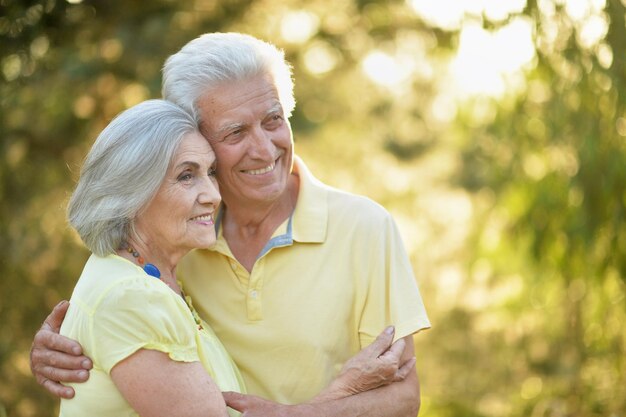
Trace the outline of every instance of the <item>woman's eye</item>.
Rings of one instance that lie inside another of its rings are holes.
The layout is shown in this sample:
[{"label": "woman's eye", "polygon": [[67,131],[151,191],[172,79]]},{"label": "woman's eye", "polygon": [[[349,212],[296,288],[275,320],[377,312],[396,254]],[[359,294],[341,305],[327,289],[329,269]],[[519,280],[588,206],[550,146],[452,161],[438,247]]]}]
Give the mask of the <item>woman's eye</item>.
[{"label": "woman's eye", "polygon": [[187,181],[191,180],[192,176],[191,173],[184,173],[186,174],[181,174],[178,179],[180,180],[178,181]]}]

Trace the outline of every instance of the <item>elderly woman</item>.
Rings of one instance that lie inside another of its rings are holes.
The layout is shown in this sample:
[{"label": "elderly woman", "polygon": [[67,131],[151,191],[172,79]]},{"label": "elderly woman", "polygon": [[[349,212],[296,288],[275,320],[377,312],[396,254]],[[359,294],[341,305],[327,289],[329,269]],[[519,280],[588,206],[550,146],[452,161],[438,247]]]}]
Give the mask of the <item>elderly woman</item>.
[{"label": "elderly woman", "polygon": [[[68,211],[69,221],[93,254],[87,262],[72,295],[68,312],[60,332],[80,342],[85,352],[93,361],[94,367],[87,382],[73,385],[77,395],[73,400],[61,400],[60,416],[112,416],[131,415],[154,416],[226,416],[227,410],[221,391],[243,392],[244,388],[239,373],[224,348],[208,325],[200,319],[176,278],[176,265],[185,254],[195,248],[207,248],[215,243],[214,218],[220,199],[215,173],[215,156],[209,144],[198,131],[196,120],[174,104],[161,100],[149,100],[123,112],[102,131],[86,158],[77,187],[70,200]],[[394,345],[389,348],[391,337],[383,333],[378,341],[348,362],[339,376],[315,401],[324,401],[374,388],[404,378],[413,364],[397,365],[402,348]],[[300,415],[294,407],[292,415]]]}]

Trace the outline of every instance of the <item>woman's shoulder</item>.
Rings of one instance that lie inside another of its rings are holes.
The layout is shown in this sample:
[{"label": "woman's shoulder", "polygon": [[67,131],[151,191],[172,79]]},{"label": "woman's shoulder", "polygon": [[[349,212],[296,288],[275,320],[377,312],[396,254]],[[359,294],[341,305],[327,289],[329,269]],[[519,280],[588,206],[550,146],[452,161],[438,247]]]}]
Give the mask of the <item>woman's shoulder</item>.
[{"label": "woman's shoulder", "polygon": [[129,261],[116,255],[111,255],[104,257],[92,255],[87,262],[71,297],[80,300],[83,305],[89,306],[94,310],[98,309],[102,304],[113,304],[127,302],[133,303],[137,301],[136,296],[149,297],[158,297],[169,296],[168,292],[169,288],[159,280],[146,274],[143,270]]}]

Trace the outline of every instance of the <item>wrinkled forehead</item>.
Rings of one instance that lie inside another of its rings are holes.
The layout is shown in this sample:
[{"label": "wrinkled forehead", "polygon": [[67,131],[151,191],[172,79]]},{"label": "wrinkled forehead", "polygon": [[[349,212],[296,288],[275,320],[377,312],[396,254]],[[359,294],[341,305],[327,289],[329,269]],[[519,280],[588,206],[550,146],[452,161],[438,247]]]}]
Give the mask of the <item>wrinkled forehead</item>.
[{"label": "wrinkled forehead", "polygon": [[197,107],[200,129],[203,135],[213,134],[231,125],[246,125],[262,119],[273,113],[278,112],[282,114],[283,109],[277,89],[270,77],[261,76],[236,82],[225,82],[206,91],[198,100]]}]

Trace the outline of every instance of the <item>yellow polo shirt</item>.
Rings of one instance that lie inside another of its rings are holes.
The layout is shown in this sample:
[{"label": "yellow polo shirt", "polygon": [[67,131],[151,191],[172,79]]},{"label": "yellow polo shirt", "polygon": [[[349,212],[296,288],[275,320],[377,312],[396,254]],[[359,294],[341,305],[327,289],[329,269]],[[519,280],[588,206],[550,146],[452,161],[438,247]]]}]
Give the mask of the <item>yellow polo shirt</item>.
[{"label": "yellow polo shirt", "polygon": [[[110,376],[111,369],[118,363],[142,348],[160,351],[168,354],[172,360],[186,362],[200,362],[222,391],[228,390],[245,392],[240,375],[224,348],[209,326],[201,321],[201,329],[194,319],[194,310],[162,281],[146,274],[143,270],[131,262],[115,254],[102,258],[93,254],[89,259],[71,297],[69,309],[62,325],[60,333],[80,342],[86,355],[92,359],[93,365],[88,382],[70,384],[76,391],[75,399],[61,400],[60,417],[84,416],[105,417],[138,416],[118,390]],[[229,416],[240,416],[238,412],[229,409]]]},{"label": "yellow polo shirt", "polygon": [[387,211],[369,199],[333,189],[315,179],[300,159],[295,158],[294,175],[299,175],[300,189],[294,213],[276,231],[257,259],[250,274],[234,257],[219,228],[217,244],[211,250],[194,250],[181,261],[178,272],[199,313],[212,327],[239,368],[248,392],[285,403],[296,403],[308,400],[322,390],[336,375],[345,361],[371,342],[388,324],[396,325],[396,339],[412,334],[430,325],[406,252],[394,222]]}]

